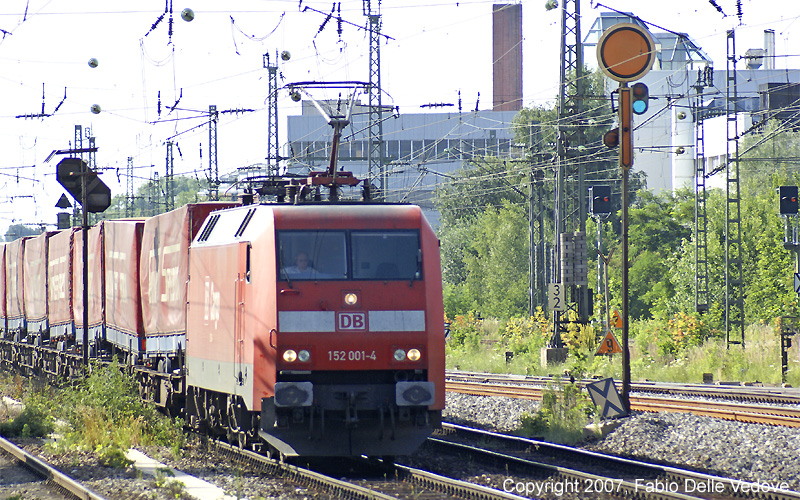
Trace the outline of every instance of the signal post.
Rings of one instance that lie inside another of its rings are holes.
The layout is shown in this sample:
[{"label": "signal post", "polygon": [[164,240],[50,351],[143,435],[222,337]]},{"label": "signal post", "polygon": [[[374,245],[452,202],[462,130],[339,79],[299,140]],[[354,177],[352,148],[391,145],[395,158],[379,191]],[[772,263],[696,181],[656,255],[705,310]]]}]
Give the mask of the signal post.
[{"label": "signal post", "polygon": [[621,398],[626,414],[630,411],[629,393],[630,389],[629,313],[628,308],[628,269],[629,265],[628,248],[628,191],[629,171],[634,162],[633,143],[633,114],[644,114],[648,107],[649,92],[646,85],[640,82],[629,88],[628,83],[642,77],[650,71],[656,57],[654,41],[648,31],[639,25],[628,23],[621,23],[611,27],[602,34],[597,46],[597,55],[599,67],[605,75],[619,83],[618,94],[618,128],[610,131],[604,135],[604,142],[608,147],[619,147],[619,161],[622,177],[622,331],[622,345],[623,373]]}]

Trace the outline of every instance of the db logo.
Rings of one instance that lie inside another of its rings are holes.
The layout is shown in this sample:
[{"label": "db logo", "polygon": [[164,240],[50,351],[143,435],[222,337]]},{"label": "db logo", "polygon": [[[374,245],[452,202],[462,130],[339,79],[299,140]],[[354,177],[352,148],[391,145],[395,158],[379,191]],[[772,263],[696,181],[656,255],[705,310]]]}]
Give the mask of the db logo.
[{"label": "db logo", "polygon": [[337,330],[356,331],[367,331],[367,324],[366,313],[360,312],[339,312],[337,315]]}]

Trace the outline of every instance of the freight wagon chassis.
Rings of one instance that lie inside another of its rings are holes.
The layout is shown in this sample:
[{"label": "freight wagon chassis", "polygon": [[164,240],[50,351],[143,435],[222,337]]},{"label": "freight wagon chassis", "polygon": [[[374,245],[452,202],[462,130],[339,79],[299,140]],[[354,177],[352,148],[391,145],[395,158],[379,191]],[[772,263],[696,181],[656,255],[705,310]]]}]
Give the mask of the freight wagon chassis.
[{"label": "freight wagon chassis", "polygon": [[226,394],[189,386],[186,399],[186,412],[187,424],[192,428],[200,432],[214,436],[225,436],[230,444],[237,444],[241,447],[259,451],[263,443],[258,435],[260,423],[260,414],[248,410],[241,396]]},{"label": "freight wagon chassis", "polygon": [[5,369],[16,371],[24,376],[45,376],[52,382],[56,383],[60,381],[76,379],[83,377],[84,367],[82,353],[76,348],[67,351],[62,342],[57,343],[55,349],[45,342],[44,345],[35,345],[41,343],[36,341],[32,344],[15,342],[7,339],[0,339],[0,361]]},{"label": "freight wagon chassis", "polygon": [[183,411],[185,396],[185,377],[182,373],[158,371],[138,365],[134,367],[134,375],[138,385],[141,399],[148,401],[163,409],[172,417],[183,417]]}]

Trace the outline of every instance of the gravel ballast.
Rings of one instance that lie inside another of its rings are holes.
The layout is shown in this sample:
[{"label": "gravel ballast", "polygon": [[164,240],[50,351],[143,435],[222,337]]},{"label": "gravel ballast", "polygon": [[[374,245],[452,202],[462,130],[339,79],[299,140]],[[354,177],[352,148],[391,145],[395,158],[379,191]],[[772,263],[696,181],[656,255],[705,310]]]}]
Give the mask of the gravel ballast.
[{"label": "gravel ballast", "polygon": [[[604,439],[584,446],[593,451],[702,471],[711,474],[759,483],[786,483],[791,490],[800,491],[800,428],[795,428],[742,423],[681,413],[634,413]],[[519,418],[524,412],[533,413],[538,409],[538,402],[510,398],[474,396],[448,392],[444,421],[504,432],[512,432],[519,427]]]},{"label": "gravel ballast", "polygon": [[[746,424],[687,414],[636,412],[603,440],[585,444],[586,448],[594,451],[697,470],[711,474],[760,483],[784,482],[793,490],[800,491],[800,429],[756,424]],[[314,491],[240,466],[232,465],[194,440],[180,459],[174,459],[167,450],[149,449],[140,450],[171,467],[208,480],[235,497],[283,499],[328,498],[327,494]],[[143,477],[132,469],[122,470],[99,466],[92,453],[71,452],[55,456],[42,450],[42,440],[29,440],[23,443],[27,450],[54,464],[64,472],[81,480],[107,498],[147,498],[157,499],[175,498],[175,493],[153,478]],[[535,412],[540,405],[535,401],[509,398],[473,396],[448,392],[444,421],[512,434],[519,426],[521,414]]]}]

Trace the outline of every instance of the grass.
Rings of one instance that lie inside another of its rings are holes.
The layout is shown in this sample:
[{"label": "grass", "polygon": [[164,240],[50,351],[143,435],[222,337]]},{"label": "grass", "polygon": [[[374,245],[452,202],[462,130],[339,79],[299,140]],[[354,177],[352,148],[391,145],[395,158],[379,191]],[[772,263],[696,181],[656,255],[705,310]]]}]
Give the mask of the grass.
[{"label": "grass", "polygon": [[179,456],[185,440],[182,430],[183,422],[179,419],[173,420],[159,413],[153,405],[142,402],[139,398],[137,384],[131,376],[123,372],[117,363],[105,367],[98,365],[93,366],[90,376],[75,386],[68,386],[58,389],[32,384],[25,391],[19,387],[19,378],[7,377],[2,381],[5,394],[15,394],[21,397],[26,408],[20,415],[0,425],[0,434],[11,436],[46,436],[55,431],[61,438],[48,444],[49,451],[56,453],[72,450],[93,451],[101,464],[106,466],[125,468],[131,463],[123,456],[130,447],[155,445],[169,447],[175,457]]},{"label": "grass", "polygon": [[[710,373],[715,381],[748,382],[760,382],[765,385],[779,386],[781,382],[780,340],[775,328],[768,325],[753,325],[745,332],[746,348],[734,345],[728,348],[724,339],[710,338],[700,345],[685,347],[668,352],[658,343],[665,339],[651,333],[658,326],[644,325],[639,334],[630,340],[631,379],[683,383],[702,383],[706,373]],[[561,376],[567,373],[577,376],[622,379],[622,356],[594,356],[595,347],[571,350],[567,363],[541,366],[540,350],[544,343],[540,332],[512,325],[512,334],[504,333],[495,321],[485,325],[480,322],[467,323],[470,333],[459,343],[449,342],[447,348],[446,367],[479,372]],[[522,414],[519,434],[530,437],[541,437],[549,441],[572,444],[582,440],[584,427],[596,417],[593,403],[574,384],[554,384],[546,389],[541,406],[535,414]],[[795,387],[800,386],[800,361],[798,357],[799,338],[795,338],[789,353],[789,369],[787,382]],[[512,353],[513,357],[507,361],[506,352]],[[618,341],[621,335],[617,330]]]},{"label": "grass", "polygon": [[542,437],[549,441],[572,445],[583,440],[585,426],[592,420],[596,413],[594,406],[587,396],[576,384],[572,383],[561,385],[558,380],[553,384],[549,384],[544,392],[540,409],[533,415],[525,413],[521,417],[521,426],[517,433],[526,437]]},{"label": "grass", "polygon": [[[781,385],[781,364],[779,338],[774,328],[767,325],[755,325],[748,328],[745,334],[746,349],[736,346],[726,347],[724,339],[710,339],[699,346],[688,347],[677,355],[659,353],[658,346],[652,341],[644,345],[635,341],[630,342],[631,378],[634,382],[647,380],[682,383],[703,383],[703,373],[711,373],[715,381],[761,382],[765,385],[776,386]],[[578,360],[572,354],[565,364],[541,366],[539,350],[516,353],[511,361],[506,363],[505,352],[511,348],[500,341],[455,348],[448,346],[446,364],[447,368],[494,373],[506,373],[528,375],[563,375],[565,371],[582,373],[586,376],[622,378],[622,355],[606,356],[595,356],[593,350],[582,353],[586,359]],[[794,387],[800,387],[800,361],[798,357],[799,338],[795,337],[789,353],[789,369],[787,382]],[[617,339],[621,340],[621,333],[616,331]]]}]

